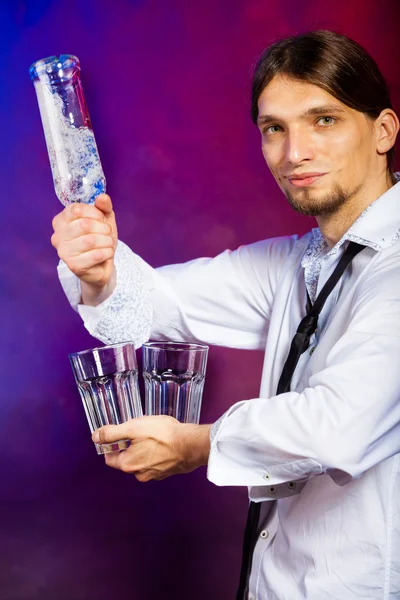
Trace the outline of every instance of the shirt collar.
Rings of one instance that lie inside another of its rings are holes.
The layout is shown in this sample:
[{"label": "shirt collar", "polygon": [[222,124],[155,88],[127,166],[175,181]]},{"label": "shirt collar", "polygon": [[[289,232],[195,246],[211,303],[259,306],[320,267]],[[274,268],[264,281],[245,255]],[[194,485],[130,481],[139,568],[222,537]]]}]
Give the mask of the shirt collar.
[{"label": "shirt collar", "polygon": [[[351,241],[368,246],[377,251],[380,251],[393,245],[400,238],[400,173],[396,173],[395,175],[398,182],[376,200],[368,206],[333,248],[326,252],[326,256],[336,254],[344,242]],[[308,249],[311,254],[320,253],[329,247],[325,241],[319,228],[314,228]]]}]

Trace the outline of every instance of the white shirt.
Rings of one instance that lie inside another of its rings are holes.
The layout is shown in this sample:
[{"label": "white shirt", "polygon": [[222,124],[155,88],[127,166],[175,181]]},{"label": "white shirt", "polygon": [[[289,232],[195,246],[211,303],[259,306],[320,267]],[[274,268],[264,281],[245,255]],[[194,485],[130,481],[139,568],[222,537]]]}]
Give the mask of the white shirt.
[{"label": "white shirt", "polygon": [[[79,282],[62,262],[59,267],[60,280],[72,306],[80,313],[89,332],[106,343],[132,339],[138,346],[148,339],[200,340],[213,344],[266,351],[259,397],[234,404],[213,427],[207,478],[216,484],[248,486],[250,499],[263,502],[248,596],[258,600],[348,600],[352,599],[393,600],[400,595],[400,182],[369,206],[335,247],[328,252],[318,228],[300,239],[296,236],[266,240],[215,257],[154,270],[120,242],[116,253],[117,287],[112,296],[97,308],[80,305]],[[318,330],[296,367],[290,392],[275,396],[277,385],[294,332],[305,313],[306,283],[313,298],[321,289],[343,253],[349,239],[368,246],[355,257],[327,301],[320,315]]]}]

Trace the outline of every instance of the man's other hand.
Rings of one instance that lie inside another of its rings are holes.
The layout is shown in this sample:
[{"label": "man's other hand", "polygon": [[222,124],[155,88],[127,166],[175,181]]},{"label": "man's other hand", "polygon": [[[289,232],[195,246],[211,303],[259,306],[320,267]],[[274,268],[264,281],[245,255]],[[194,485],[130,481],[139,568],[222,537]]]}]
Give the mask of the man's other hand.
[{"label": "man's other hand", "polygon": [[209,439],[210,425],[200,425],[181,423],[172,417],[159,415],[161,416],[147,416],[130,420],[122,424],[105,426],[94,432],[92,438],[94,442],[102,444],[115,442],[124,439],[129,439],[131,443],[130,447],[124,451],[105,454],[106,464],[121,471],[134,474],[139,481],[160,480],[172,475],[182,473],[187,473],[202,465],[207,464],[210,450],[210,443]]}]

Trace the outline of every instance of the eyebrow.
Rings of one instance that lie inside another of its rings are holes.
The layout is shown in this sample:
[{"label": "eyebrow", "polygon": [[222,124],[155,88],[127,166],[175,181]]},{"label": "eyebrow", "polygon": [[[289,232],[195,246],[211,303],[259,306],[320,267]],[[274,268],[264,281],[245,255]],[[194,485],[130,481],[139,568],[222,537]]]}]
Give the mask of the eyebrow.
[{"label": "eyebrow", "polygon": [[[306,111],[300,115],[300,118],[304,118],[310,116],[314,116],[332,114],[332,113],[337,114],[343,113],[346,111],[338,105],[332,104],[330,105],[324,105],[311,108]],[[260,115],[257,121],[258,125],[263,124],[269,122],[278,121],[282,120],[280,118],[269,114],[264,115]]]}]

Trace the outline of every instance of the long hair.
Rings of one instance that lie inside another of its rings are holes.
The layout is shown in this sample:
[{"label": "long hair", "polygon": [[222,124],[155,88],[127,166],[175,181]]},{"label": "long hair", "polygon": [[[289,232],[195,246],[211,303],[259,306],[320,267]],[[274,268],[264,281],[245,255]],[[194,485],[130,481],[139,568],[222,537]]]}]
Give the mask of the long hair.
[{"label": "long hair", "polygon": [[[266,49],[261,55],[257,62],[252,80],[251,115],[253,122],[257,125],[258,111],[258,101],[262,92],[276,75],[283,75],[313,84],[323,89],[345,105],[366,115],[374,121],[384,109],[392,107],[388,86],[374,59],[357,43],[345,36],[331,31],[320,30],[305,34],[287,38],[277,42]],[[394,147],[387,152],[388,170],[393,178],[395,151]]]}]

